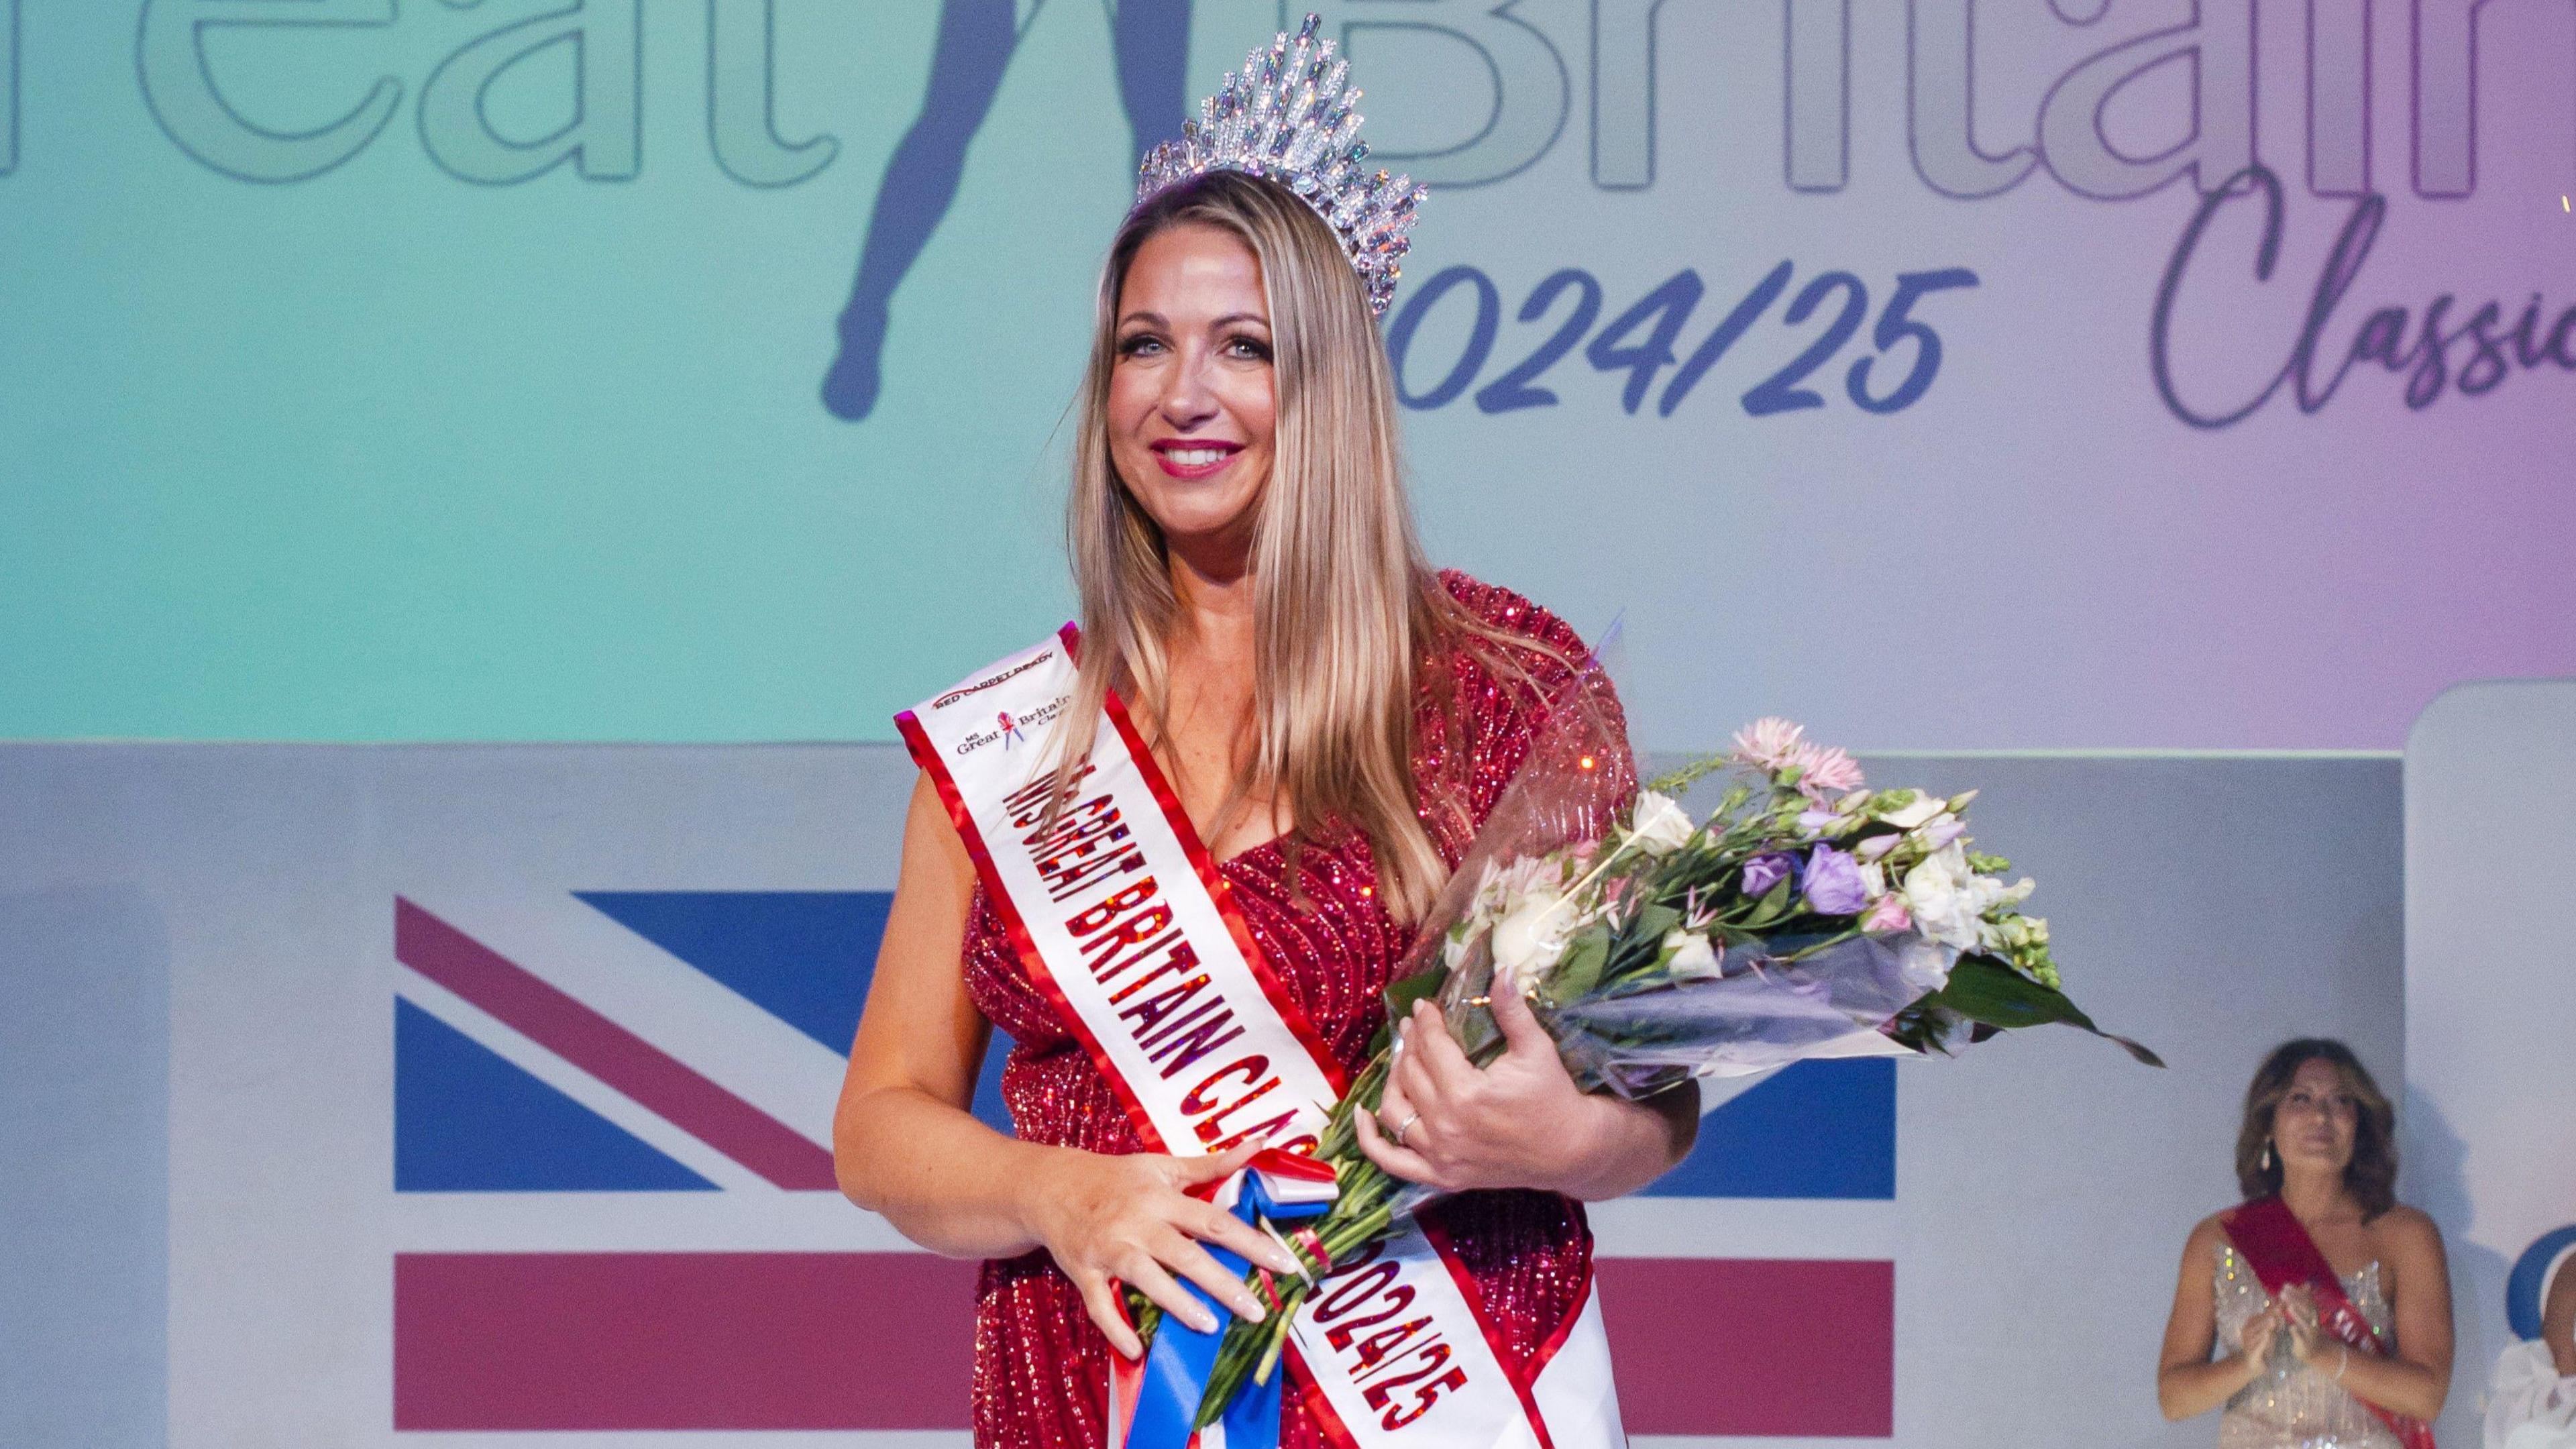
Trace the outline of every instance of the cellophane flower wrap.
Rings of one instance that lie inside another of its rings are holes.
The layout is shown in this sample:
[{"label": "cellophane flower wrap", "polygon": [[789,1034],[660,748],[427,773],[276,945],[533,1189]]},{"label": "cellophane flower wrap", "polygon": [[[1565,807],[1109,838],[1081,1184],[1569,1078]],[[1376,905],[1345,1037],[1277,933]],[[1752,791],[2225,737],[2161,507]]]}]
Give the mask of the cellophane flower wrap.
[{"label": "cellophane flower wrap", "polygon": [[[1971,848],[1966,812],[1976,792],[1944,797],[1911,788],[1870,789],[1853,757],[1776,718],[1740,730],[1730,749],[1637,789],[1614,716],[1594,703],[1608,697],[1595,664],[1553,696],[1531,753],[1431,908],[1387,998],[1391,1023],[1434,995],[1449,1032],[1480,1067],[1505,1050],[1489,1004],[1503,990],[1526,998],[1578,1086],[1635,1100],[1674,1090],[1699,1077],[1749,1074],[1817,1055],[1950,1053],[2002,1030],[2062,1022],[2102,1034],[2062,991],[2046,921],[2021,911],[2034,882],[2008,878],[2009,861]],[[1341,1197],[1295,1241],[1301,1260],[1318,1273],[1390,1232],[1396,1220],[1439,1194],[1389,1177],[1359,1150],[1351,1116],[1377,1108],[1392,1060],[1384,1034],[1373,1059],[1332,1113],[1317,1154],[1335,1167]],[[1311,1280],[1253,1274],[1253,1289],[1279,1308],[1260,1324],[1233,1323],[1202,1401],[1200,1423],[1212,1423],[1249,1379],[1266,1383]],[[1696,782],[1721,776],[1715,809],[1695,819],[1678,801]],[[2141,1044],[2110,1036],[2143,1063],[2163,1065]]]}]

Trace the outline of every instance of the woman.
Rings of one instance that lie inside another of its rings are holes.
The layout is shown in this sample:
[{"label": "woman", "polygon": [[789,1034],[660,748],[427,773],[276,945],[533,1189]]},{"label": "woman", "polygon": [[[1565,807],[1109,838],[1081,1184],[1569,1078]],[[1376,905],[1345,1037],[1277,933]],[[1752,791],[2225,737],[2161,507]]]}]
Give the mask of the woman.
[{"label": "woman", "polygon": [[2447,1269],[2439,1232],[2427,1215],[2395,1202],[2394,1113],[2366,1070],[2342,1042],[2304,1038],[2284,1044],[2267,1057],[2249,1087],[2235,1156],[2244,1205],[2200,1221],[2186,1245],[2158,1373],[2158,1396],[2165,1416],[2178,1421],[2224,1405],[2219,1438],[2224,1449],[2430,1449],[2428,1429],[2446,1395],[2453,1348]]},{"label": "woman", "polygon": [[2576,1378],[2576,1270],[2563,1263],[2545,1295],[2542,1318],[2542,1338],[2557,1372],[2562,1377]]},{"label": "woman", "polygon": [[2562,1260],[2551,1280],[2542,1283],[2538,1340],[2510,1340],[2500,1354],[2487,1386],[2484,1440],[2489,1449],[2576,1449],[2576,1269]]},{"label": "woman", "polygon": [[[845,1193],[927,1248],[988,1259],[979,1286],[973,1421],[978,1446],[1099,1446],[1108,1436],[1110,1359],[1140,1355],[1119,1284],[1202,1331],[1218,1322],[1182,1281],[1248,1320],[1264,1310],[1210,1245],[1282,1274],[1299,1268],[1279,1244],[1195,1196],[1298,1128],[1244,1141],[1248,1113],[1203,1123],[1183,1154],[1144,1149],[1188,1135],[1155,1113],[1156,1074],[1120,1066],[1106,981],[1125,965],[1047,944],[1142,938],[1175,915],[1107,921],[1148,890],[1195,890],[1231,924],[1121,985],[1241,947],[1276,1008],[1326,1079],[1359,1067],[1384,1016],[1380,997],[1417,917],[1527,754],[1532,734],[1585,651],[1567,626],[1516,595],[1422,563],[1399,482],[1392,382],[1373,320],[1392,284],[1393,256],[1364,246],[1280,180],[1247,174],[1200,144],[1175,183],[1149,189],[1111,245],[1080,409],[1068,534],[1084,618],[1079,643],[1013,656],[905,718],[925,773],[907,817],[899,885],[836,1118],[836,1160]],[[1524,1007],[1499,1004],[1513,1049],[1484,1071],[1470,1066],[1428,1014],[1404,1023],[1409,1047],[1365,1145],[1392,1172],[1463,1193],[1430,1213],[1504,1369],[1521,1385],[1567,1337],[1588,1292],[1590,1239],[1577,1201],[1617,1196],[1652,1180],[1688,1151],[1698,1118],[1689,1092],[1643,1106],[1578,1092]],[[1281,1443],[1316,1447],[1339,1404],[1313,1363],[1291,1361]],[[965,1110],[994,1025],[1015,1039],[1002,1078],[1017,1135],[995,1134]],[[1108,780],[1126,754],[1160,805],[1091,815],[1091,771]],[[1113,892],[1057,920],[1034,880]],[[1566,1449],[1616,1441],[1616,1412],[1603,1383],[1603,1417],[1555,1438]],[[996,805],[966,773],[1013,759],[1015,795]],[[1017,710],[1002,702],[1049,669],[1063,684]],[[1181,847],[1149,872],[1139,867],[1157,829]],[[974,711],[982,726],[942,736],[939,711]],[[1027,877],[1004,868],[1025,841],[1044,841]],[[1436,1376],[1386,1417],[1428,1410]]]}]

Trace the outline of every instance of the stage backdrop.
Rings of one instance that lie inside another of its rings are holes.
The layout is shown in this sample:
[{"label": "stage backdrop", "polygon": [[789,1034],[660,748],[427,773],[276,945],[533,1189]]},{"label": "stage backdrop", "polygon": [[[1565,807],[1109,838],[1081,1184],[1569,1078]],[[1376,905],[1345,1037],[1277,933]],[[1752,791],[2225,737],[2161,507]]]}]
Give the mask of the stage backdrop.
[{"label": "stage backdrop", "polygon": [[[1687,749],[1760,712],[1797,714],[1832,738],[1885,747],[2397,747],[2417,710],[2449,681],[2576,669],[2576,493],[2566,486],[2576,407],[2576,8],[2546,0],[1316,0],[1355,56],[1380,154],[1434,185],[1391,326],[1421,516],[1435,554],[1550,601],[1587,631],[1627,612],[1641,738]],[[1052,627],[1069,601],[1057,547],[1063,413],[1083,353],[1099,254],[1127,202],[1134,157],[1302,1],[1238,0],[0,0],[0,737],[890,739],[888,712]]]},{"label": "stage backdrop", "polygon": [[2576,1016],[2576,945],[2562,916],[2568,893],[2558,862],[2576,849],[2576,680],[2468,685],[2443,694],[2412,729],[2405,758],[2406,1006],[2407,1095],[2402,1112],[2404,1198],[2435,1214],[2449,1241],[2459,1348],[2451,1396],[2440,1428],[2445,1444],[2479,1443],[2487,1388],[2500,1351],[2512,1341],[2538,1338],[2541,1304],[2550,1276],[2576,1257]]},{"label": "stage backdrop", "polygon": [[[924,1255],[831,1191],[828,1116],[886,905],[911,766],[893,746],[376,748],[56,745],[0,749],[0,1269],[0,1444],[98,1449],[580,1449],[584,1446],[962,1448],[973,1266]],[[1628,1425],[1650,1449],[1896,1444],[1907,1449],[2182,1449],[2210,1443],[2211,1422],[2161,1423],[2151,1373],[2186,1229],[2233,1197],[2229,1160],[2241,1087],[2263,1050],[2295,1033],[2344,1035],[2387,1082],[2399,1080],[2399,785],[2395,759],[1872,758],[1873,777],[1951,791],[1981,785],[1980,833],[2036,876],[2071,982],[2102,1020],[2154,1043],[2174,1065],[2159,1073],[2072,1029],[2019,1033],[1952,1062],[1808,1064],[1712,1110],[1694,1156],[1646,1194],[1595,1208],[1605,1305]]]}]

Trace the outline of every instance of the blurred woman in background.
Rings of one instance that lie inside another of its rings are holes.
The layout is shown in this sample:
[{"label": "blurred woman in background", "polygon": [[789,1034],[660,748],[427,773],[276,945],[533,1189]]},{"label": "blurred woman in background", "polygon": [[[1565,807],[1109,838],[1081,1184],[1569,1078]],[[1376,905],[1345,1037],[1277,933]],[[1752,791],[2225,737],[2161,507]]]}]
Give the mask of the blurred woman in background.
[{"label": "blurred woman in background", "polygon": [[2484,1428],[2486,1449],[2576,1449],[2576,1254],[2560,1260],[2550,1280],[2543,1283],[2539,1339],[2510,1341],[2500,1355],[2489,1382]]},{"label": "blurred woman in background", "polygon": [[2269,1054],[2249,1085],[2235,1157],[2244,1203],[2199,1221],[2187,1240],[2158,1372],[2158,1398],[2166,1418],[2180,1420],[2221,1407],[2220,1449],[2431,1449],[2430,1422],[2445,1399],[2454,1348],[2447,1266],[2439,1232],[2427,1214],[2395,1202],[2396,1159],[2393,1110],[2364,1067],[2341,1041],[2301,1038]]}]

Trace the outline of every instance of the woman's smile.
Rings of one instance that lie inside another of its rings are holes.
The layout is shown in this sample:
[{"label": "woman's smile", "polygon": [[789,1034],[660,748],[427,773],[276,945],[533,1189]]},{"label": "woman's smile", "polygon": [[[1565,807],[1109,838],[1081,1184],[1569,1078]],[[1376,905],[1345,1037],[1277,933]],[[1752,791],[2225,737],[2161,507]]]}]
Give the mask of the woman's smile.
[{"label": "woman's smile", "polygon": [[1149,445],[1163,472],[1176,479],[1197,480],[1209,478],[1224,470],[1244,448],[1244,444],[1225,440],[1193,438],[1176,438],[1157,441]]}]

